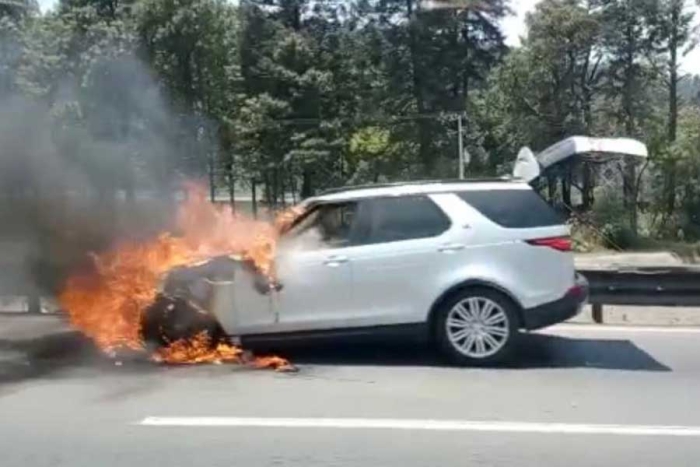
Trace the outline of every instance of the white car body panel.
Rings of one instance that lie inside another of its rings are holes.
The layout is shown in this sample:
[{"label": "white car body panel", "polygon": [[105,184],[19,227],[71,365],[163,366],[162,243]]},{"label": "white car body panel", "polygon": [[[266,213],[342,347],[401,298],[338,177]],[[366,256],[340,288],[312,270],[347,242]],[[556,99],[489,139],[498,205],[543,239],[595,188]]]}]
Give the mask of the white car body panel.
[{"label": "white car body panel", "polygon": [[596,138],[580,136],[575,136],[563,140],[534,155],[529,148],[525,147],[520,150],[513,168],[513,177],[531,182],[540,176],[542,172],[574,157],[581,155],[596,156],[599,161],[610,155],[620,155],[634,157],[642,160],[648,158],[648,150],[645,144],[637,140],[626,138]]},{"label": "white car body panel", "polygon": [[[569,235],[569,229],[565,225],[528,229],[506,229],[494,223],[472,207],[462,202],[455,194],[443,195],[440,205],[448,210],[452,218],[463,225],[470,225],[453,240],[464,243],[468,248],[451,256],[452,264],[443,271],[447,278],[440,281],[443,290],[467,280],[479,281],[491,284],[505,291],[524,308],[530,308],[562,297],[575,282],[573,254],[566,252],[562,252],[542,247],[534,247],[523,242],[522,239],[530,239],[556,237]],[[445,200],[452,196],[457,202],[447,204]]]},{"label": "white car body panel", "polygon": [[351,315],[356,317],[358,310],[353,300],[353,282],[352,260],[354,247],[325,249],[314,251],[292,251],[279,256],[276,263],[279,281],[284,287],[280,292],[273,292],[273,302],[279,321],[272,331],[279,332],[288,332],[307,329],[334,327]]},{"label": "white car body panel", "polygon": [[[568,226],[555,220],[525,228],[501,225],[473,205],[475,197],[465,194],[475,190],[488,209],[490,197],[483,197],[485,192],[533,190],[529,184],[546,170],[579,155],[602,157],[612,154],[646,158],[649,152],[643,143],[630,139],[571,137],[556,144],[535,155],[526,147],[518,155],[511,179],[469,182],[436,182],[360,187],[332,192],[305,200],[302,205],[306,210],[316,205],[353,202],[363,205],[377,198],[426,196],[450,219],[450,226],[435,236],[352,246],[281,251],[276,261],[278,278],[283,287],[280,291],[264,293],[254,287],[255,277],[250,273],[239,274],[234,282],[225,287],[227,292],[214,311],[226,331],[233,335],[269,334],[299,331],[329,330],[427,322],[434,304],[457,285],[479,284],[500,290],[514,300],[527,322],[528,310],[535,313],[576,291],[577,281],[572,253],[552,244],[541,245],[543,239],[563,239],[570,235]],[[539,239],[539,245],[527,243]],[[531,224],[520,219],[521,225]]]},{"label": "white car body panel", "polygon": [[541,166],[545,169],[565,160],[575,155],[584,154],[616,154],[636,157],[644,159],[648,157],[648,151],[646,146],[640,141],[628,138],[595,138],[579,136],[575,136],[563,140],[547,148],[538,154],[537,158]]},{"label": "white car body panel", "polygon": [[[264,334],[377,326],[427,322],[432,305],[448,290],[467,281],[492,286],[506,293],[524,310],[560,299],[575,283],[573,254],[548,248],[529,245],[523,240],[568,236],[568,228],[564,225],[523,229],[504,228],[495,223],[454,193],[463,191],[532,190],[526,183],[512,182],[445,184],[452,189],[406,186],[403,190],[377,189],[384,196],[400,196],[405,193],[424,193],[451,221],[447,230],[433,237],[345,247],[282,251],[276,261],[278,278],[283,287],[280,291],[264,294],[254,288],[252,274],[240,274],[229,287],[232,298],[215,312],[225,330],[232,335]],[[313,203],[321,203],[372,198],[371,190],[360,190],[361,193],[351,192],[315,198]]]},{"label": "white car body panel", "polygon": [[534,153],[527,147],[523,147],[519,152],[513,168],[513,177],[519,179],[530,182],[536,179],[541,174],[541,167]]},{"label": "white car body panel", "polygon": [[255,272],[241,270],[236,272],[234,281],[222,282],[215,285],[214,303],[211,309],[224,329],[232,335],[237,335],[262,332],[273,330],[277,319],[271,296],[259,293],[254,284],[255,280]]}]

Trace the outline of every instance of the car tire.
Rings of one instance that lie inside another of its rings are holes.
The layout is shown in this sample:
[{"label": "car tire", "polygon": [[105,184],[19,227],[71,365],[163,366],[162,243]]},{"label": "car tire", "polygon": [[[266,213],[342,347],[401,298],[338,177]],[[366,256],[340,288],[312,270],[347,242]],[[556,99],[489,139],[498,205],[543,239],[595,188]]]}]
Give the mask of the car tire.
[{"label": "car tire", "polygon": [[434,325],[434,334],[437,345],[442,354],[455,364],[463,366],[490,366],[500,364],[508,360],[518,340],[519,328],[519,317],[517,305],[509,298],[500,292],[487,288],[476,287],[463,289],[455,293],[442,303],[435,316]]},{"label": "car tire", "polygon": [[205,333],[208,337],[211,349],[226,339],[225,333],[218,322],[212,315],[195,305],[194,302],[182,297],[172,297],[161,295],[145,311],[142,317],[142,333],[147,349],[152,350],[168,346],[174,342],[182,340],[191,340],[200,334]]}]

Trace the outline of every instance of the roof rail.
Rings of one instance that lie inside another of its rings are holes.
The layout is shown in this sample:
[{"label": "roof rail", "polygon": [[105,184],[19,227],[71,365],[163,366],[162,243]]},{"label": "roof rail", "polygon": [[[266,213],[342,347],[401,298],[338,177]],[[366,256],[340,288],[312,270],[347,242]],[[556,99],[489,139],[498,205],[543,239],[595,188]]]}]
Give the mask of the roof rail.
[{"label": "roof rail", "polygon": [[381,183],[375,184],[353,185],[334,188],[325,190],[317,194],[316,196],[321,196],[348,191],[353,191],[365,189],[383,188],[387,188],[405,186],[426,185],[433,184],[467,184],[483,182],[506,182],[513,181],[513,177],[508,176],[502,177],[490,177],[467,179],[453,179],[431,180],[424,180],[403,182]]}]

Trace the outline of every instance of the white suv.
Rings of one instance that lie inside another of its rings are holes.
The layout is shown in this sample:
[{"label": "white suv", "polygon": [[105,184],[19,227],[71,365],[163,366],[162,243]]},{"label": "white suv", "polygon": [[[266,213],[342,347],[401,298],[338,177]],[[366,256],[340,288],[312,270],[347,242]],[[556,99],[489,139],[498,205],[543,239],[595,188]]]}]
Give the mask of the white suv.
[{"label": "white suv", "polygon": [[383,333],[411,332],[432,339],[447,356],[458,364],[491,364],[501,361],[510,353],[521,329],[533,330],[574,317],[587,299],[587,283],[575,273],[568,227],[526,182],[494,180],[473,182],[418,183],[345,189],[326,193],[305,202],[306,211],[285,233],[275,265],[279,284],[275,291],[260,285],[260,278],[242,266],[210,307],[227,334],[240,337],[244,345],[288,339]]}]

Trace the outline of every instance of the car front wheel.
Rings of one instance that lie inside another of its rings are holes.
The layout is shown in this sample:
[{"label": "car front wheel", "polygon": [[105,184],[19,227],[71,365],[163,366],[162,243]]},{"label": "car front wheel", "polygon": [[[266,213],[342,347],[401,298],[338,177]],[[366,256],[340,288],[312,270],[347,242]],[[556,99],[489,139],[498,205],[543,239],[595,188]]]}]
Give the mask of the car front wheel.
[{"label": "car front wheel", "polygon": [[436,339],[441,351],[453,362],[462,365],[486,366],[501,363],[507,359],[513,348],[518,336],[518,318],[516,305],[508,298],[500,293],[489,289],[471,288],[460,291],[447,300],[438,311],[435,324]]}]

